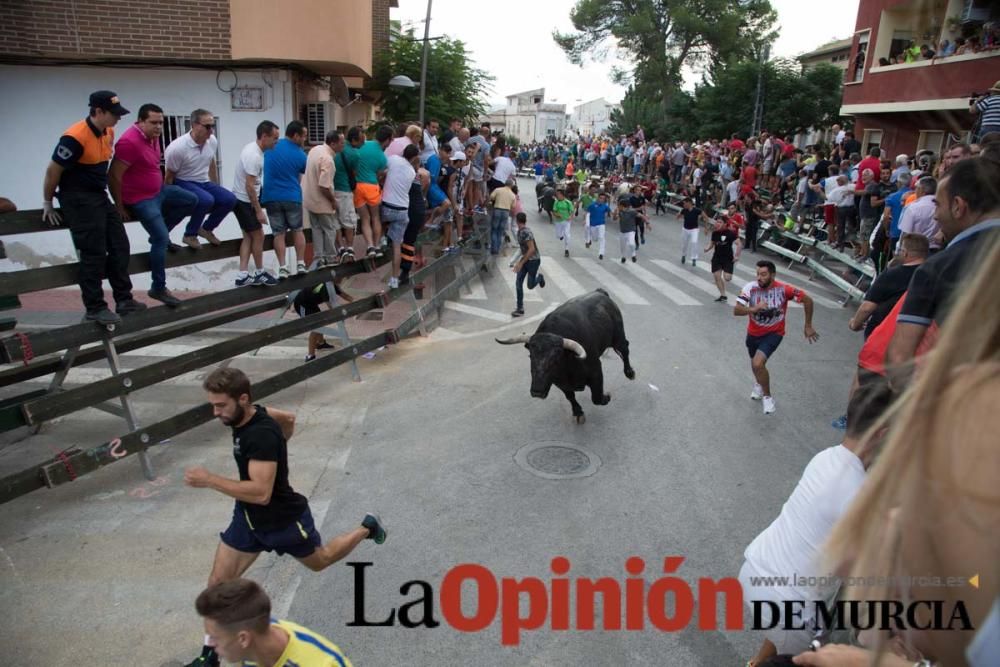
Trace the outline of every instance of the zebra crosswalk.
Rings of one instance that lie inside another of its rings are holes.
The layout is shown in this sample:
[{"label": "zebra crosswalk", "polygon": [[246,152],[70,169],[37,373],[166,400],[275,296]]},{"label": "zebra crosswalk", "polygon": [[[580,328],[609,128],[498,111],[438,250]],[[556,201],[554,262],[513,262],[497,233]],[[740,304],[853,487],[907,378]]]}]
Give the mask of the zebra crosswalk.
[{"label": "zebra crosswalk", "polygon": [[[620,305],[640,307],[692,307],[713,305],[719,294],[712,275],[709,258],[702,259],[696,266],[679,264],[675,258],[670,260],[651,258],[642,252],[637,263],[621,264],[615,260],[601,261],[592,256],[572,255],[568,258],[557,256],[544,256],[540,270],[546,278],[546,288],[524,289],[524,302],[556,304],[600,287],[608,291]],[[513,305],[516,276],[501,259],[494,267],[474,278],[467,289],[463,289],[455,298],[458,307],[445,306],[454,314],[458,313],[493,321],[509,318],[509,307]],[[789,271],[779,271],[778,279],[808,292],[817,307],[840,310],[842,306],[834,295],[818,284],[808,281],[806,276]],[[755,279],[756,266],[736,263],[734,280],[726,285],[727,294],[738,295],[743,284]],[[479,301],[474,308],[466,300]],[[801,304],[792,303],[791,307],[800,308]]]}]

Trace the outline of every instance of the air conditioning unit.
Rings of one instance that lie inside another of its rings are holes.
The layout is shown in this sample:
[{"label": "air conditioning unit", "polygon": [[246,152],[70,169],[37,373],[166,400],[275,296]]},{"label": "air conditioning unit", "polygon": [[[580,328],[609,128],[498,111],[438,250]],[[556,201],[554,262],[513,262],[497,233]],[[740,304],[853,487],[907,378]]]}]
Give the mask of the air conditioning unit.
[{"label": "air conditioning unit", "polygon": [[303,105],[301,117],[306,125],[308,133],[307,140],[309,144],[320,144],[324,142],[327,132],[334,127],[334,111],[332,102],[311,102]]}]

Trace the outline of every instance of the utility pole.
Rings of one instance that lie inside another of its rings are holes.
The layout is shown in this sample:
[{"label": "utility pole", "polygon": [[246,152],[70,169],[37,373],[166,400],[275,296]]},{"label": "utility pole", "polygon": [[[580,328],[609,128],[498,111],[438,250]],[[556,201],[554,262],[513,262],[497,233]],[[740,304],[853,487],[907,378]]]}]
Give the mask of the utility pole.
[{"label": "utility pole", "polygon": [[422,127],[425,122],[426,77],[429,46],[429,30],[431,18],[431,12],[432,0],[428,0],[423,43],[423,48],[420,83],[419,108],[419,120]]},{"label": "utility pole", "polygon": [[764,82],[763,77],[764,73],[764,69],[769,58],[769,45],[765,45],[761,54],[759,65],[757,88],[751,132],[751,136],[757,136],[762,128],[764,108]]}]

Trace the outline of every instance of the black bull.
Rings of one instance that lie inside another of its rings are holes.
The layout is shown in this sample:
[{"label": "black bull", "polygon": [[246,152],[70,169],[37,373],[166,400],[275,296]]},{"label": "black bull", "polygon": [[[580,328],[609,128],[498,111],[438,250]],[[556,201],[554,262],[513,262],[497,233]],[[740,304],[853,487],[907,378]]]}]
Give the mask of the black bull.
[{"label": "black bull", "polygon": [[621,312],[605,290],[599,289],[568,300],[547,316],[532,335],[527,334],[496,342],[506,345],[524,343],[530,354],[531,364],[531,396],[545,399],[553,384],[560,389],[571,403],[573,414],[579,424],[585,421],[582,408],[575,398],[575,392],[590,388],[592,400],[595,405],[607,405],[610,401],[610,395],[604,392],[601,356],[609,347],[614,349],[623,360],[625,377],[635,379],[635,372],[629,361],[629,344],[625,334]]}]

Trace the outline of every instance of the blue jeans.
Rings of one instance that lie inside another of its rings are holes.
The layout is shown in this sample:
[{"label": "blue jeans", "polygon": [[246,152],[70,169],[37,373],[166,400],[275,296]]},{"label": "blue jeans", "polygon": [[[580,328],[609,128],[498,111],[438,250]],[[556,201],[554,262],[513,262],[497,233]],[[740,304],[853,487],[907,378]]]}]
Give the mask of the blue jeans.
[{"label": "blue jeans", "polygon": [[169,232],[185,217],[192,214],[198,203],[198,198],[195,194],[175,185],[164,185],[159,194],[153,197],[128,206],[131,212],[140,222],[149,235],[150,249],[150,264],[153,290],[162,290],[166,287],[165,266],[166,249],[169,243]]},{"label": "blue jeans", "polygon": [[491,224],[491,241],[490,248],[491,254],[498,254],[502,245],[503,237],[508,225],[509,211],[500,209],[494,209]]},{"label": "blue jeans", "polygon": [[537,276],[540,265],[540,258],[534,258],[524,263],[516,276],[516,306],[517,310],[523,310],[523,284],[526,276],[527,277],[528,289],[534,289],[538,281]]},{"label": "blue jeans", "polygon": [[190,219],[185,229],[185,236],[196,236],[201,228],[210,231],[214,230],[235,207],[236,199],[232,192],[212,182],[197,183],[177,179],[174,184],[196,195],[198,199],[198,203],[191,215]]}]

